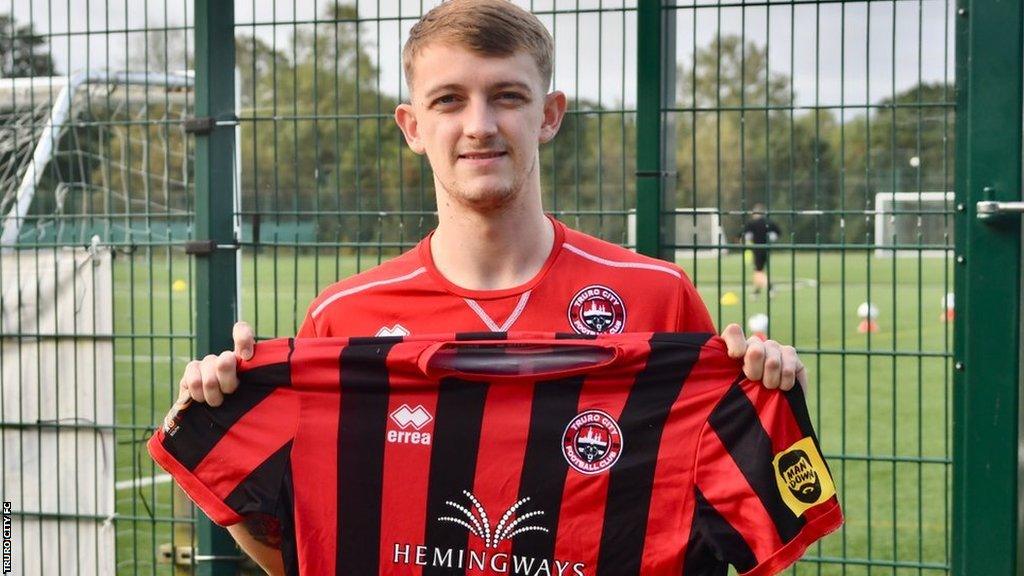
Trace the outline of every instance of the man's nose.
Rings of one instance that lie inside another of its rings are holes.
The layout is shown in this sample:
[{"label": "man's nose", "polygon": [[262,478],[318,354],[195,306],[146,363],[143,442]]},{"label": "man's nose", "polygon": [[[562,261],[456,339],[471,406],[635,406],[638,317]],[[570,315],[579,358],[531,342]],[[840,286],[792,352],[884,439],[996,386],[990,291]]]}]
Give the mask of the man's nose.
[{"label": "man's nose", "polygon": [[497,131],[495,111],[485,99],[472,99],[466,109],[466,113],[464,125],[464,134],[469,137],[476,138],[487,138],[493,136]]}]

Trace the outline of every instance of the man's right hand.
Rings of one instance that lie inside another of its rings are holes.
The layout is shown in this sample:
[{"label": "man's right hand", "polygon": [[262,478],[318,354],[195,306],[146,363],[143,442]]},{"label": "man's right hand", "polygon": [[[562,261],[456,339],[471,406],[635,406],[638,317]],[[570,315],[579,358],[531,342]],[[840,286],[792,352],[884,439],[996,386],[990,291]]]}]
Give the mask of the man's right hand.
[{"label": "man's right hand", "polygon": [[247,360],[252,357],[255,343],[254,333],[248,323],[240,321],[233,326],[232,335],[234,343],[234,351],[225,351],[218,355],[210,354],[200,360],[193,360],[187,364],[180,382],[180,396],[183,400],[187,396],[195,401],[215,407],[222,403],[224,395],[233,393],[238,385],[236,366],[238,359]]}]

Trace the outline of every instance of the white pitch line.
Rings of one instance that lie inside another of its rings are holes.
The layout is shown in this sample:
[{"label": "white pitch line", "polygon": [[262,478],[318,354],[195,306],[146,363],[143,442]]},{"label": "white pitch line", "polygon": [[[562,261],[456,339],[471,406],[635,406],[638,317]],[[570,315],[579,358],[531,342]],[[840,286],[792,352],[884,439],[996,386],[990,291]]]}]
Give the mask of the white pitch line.
[{"label": "white pitch line", "polygon": [[[777,292],[784,292],[801,290],[807,288],[814,288],[818,286],[818,280],[811,278],[796,278],[791,282],[787,280],[771,282],[773,289]],[[724,283],[719,286],[708,284],[702,284],[701,288],[707,290],[714,288],[727,291],[737,291],[743,289],[743,285]]]},{"label": "white pitch line", "polygon": [[152,485],[170,483],[172,479],[171,475],[165,474],[161,475],[143,478],[121,481],[115,483],[115,489],[120,490],[131,489],[150,486]]},{"label": "white pitch line", "polygon": [[[172,358],[165,355],[152,355],[138,354],[134,355],[126,354],[119,354],[114,356],[117,362],[124,362],[155,363],[166,364],[172,362]],[[183,356],[173,357],[173,361],[184,365],[193,359]]]}]

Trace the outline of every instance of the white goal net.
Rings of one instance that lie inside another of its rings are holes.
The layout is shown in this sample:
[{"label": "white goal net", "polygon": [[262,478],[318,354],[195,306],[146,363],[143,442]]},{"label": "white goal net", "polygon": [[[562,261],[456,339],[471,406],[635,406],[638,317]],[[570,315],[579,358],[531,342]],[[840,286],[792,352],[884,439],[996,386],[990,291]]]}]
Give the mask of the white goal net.
[{"label": "white goal net", "polygon": [[[722,227],[719,211],[715,208],[707,207],[677,208],[674,215],[675,230],[676,260],[695,257],[717,257],[726,253],[727,238]],[[631,246],[636,246],[636,210],[631,210],[628,215],[628,241]]]},{"label": "white goal net", "polygon": [[875,193],[874,220],[875,257],[908,257],[920,255],[930,257],[943,257],[954,245],[954,192],[891,192]]},{"label": "white goal net", "polygon": [[92,70],[68,76],[0,79],[0,216],[3,220],[0,242],[7,247],[19,242],[87,245],[94,234],[107,241],[167,239],[175,227],[187,227],[189,174],[192,169],[191,149],[181,124],[192,111],[191,73],[161,74]]}]

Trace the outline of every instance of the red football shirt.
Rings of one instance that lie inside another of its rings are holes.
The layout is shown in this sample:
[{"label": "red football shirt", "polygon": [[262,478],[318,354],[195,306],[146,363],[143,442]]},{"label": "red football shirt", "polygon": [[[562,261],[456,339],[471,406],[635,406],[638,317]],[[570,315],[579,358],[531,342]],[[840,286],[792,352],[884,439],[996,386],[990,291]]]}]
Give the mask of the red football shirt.
[{"label": "red football shirt", "polygon": [[834,486],[811,427],[800,386],[784,394],[743,379],[740,363],[728,358],[723,341],[705,334],[632,334],[584,338],[570,334],[470,334],[441,337],[323,339],[284,339],[261,342],[252,361],[240,363],[242,386],[217,409],[192,403],[172,414],[149,442],[150,453],[216,523],[231,524],[254,512],[284,517],[288,573],[356,575],[383,574],[443,575],[462,574],[596,576],[724,574],[726,562],[745,574],[775,574],[800,557],[809,544],[840,526],[842,517]]},{"label": "red football shirt", "polygon": [[528,283],[508,289],[484,291],[464,289],[446,280],[433,264],[428,236],[411,250],[379,266],[329,286],[313,302],[298,333],[298,337],[379,336],[437,333],[455,331],[512,331],[533,330],[601,334],[642,331],[716,332],[709,314],[691,282],[677,265],[646,257],[566,227],[552,218],[555,234],[553,249],[541,270]]}]

